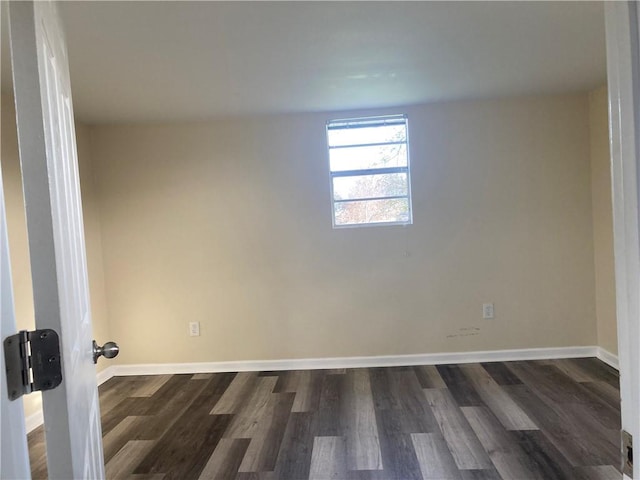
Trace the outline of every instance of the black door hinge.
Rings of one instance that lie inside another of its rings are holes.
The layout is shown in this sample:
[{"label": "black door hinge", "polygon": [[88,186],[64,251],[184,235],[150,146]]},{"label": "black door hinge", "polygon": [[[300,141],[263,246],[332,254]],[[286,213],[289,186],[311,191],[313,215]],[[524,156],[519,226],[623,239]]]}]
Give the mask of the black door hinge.
[{"label": "black door hinge", "polygon": [[50,390],[57,387],[62,381],[59,335],[51,328],[31,331],[23,331],[8,337],[4,341],[4,352],[6,369],[8,397],[11,401],[34,391]]},{"label": "black door hinge", "polygon": [[631,434],[624,430],[621,431],[622,443],[622,473],[633,479],[633,439]]}]

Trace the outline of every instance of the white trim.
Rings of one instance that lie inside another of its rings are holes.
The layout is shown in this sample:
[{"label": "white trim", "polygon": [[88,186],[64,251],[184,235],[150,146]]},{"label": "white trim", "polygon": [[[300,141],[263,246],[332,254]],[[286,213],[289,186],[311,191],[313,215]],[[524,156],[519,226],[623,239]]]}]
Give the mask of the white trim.
[{"label": "white trim", "polygon": [[601,347],[597,347],[596,356],[597,358],[611,367],[619,371],[619,365],[618,356]]},{"label": "white trim", "polygon": [[[28,434],[43,424],[44,421],[42,407],[38,411],[26,417],[25,420],[26,431]],[[97,373],[96,377],[97,385],[101,385],[110,379],[115,375],[115,371],[114,366],[110,366]]]},{"label": "white trim", "polygon": [[99,386],[101,385],[110,379],[114,376],[115,376],[114,370],[114,366],[112,365],[97,373],[96,377],[97,385]]},{"label": "white trim", "polygon": [[[640,336],[640,251],[639,193],[638,174],[640,170],[640,137],[637,130],[640,120],[640,35],[638,31],[640,20],[640,11],[636,2],[605,2],[606,51],[609,106],[609,124],[612,183],[614,248],[616,295],[616,307],[620,377],[621,413],[621,428],[636,438],[640,438],[640,372],[637,367],[640,362],[638,343]],[[635,461],[630,475],[634,478],[640,478],[640,462]]]},{"label": "white trim", "polygon": [[25,423],[26,431],[28,434],[43,424],[44,421],[42,407],[38,411],[30,415],[25,418]]},{"label": "white trim", "polygon": [[580,346],[578,347],[548,348],[444,353],[386,356],[318,358],[271,360],[259,360],[191,363],[112,365],[113,375],[122,376],[168,374],[256,371],[297,370],[375,367],[469,363],[501,361],[533,360],[563,358],[597,357],[599,346]]},{"label": "white trim", "polygon": [[[596,357],[614,368],[618,369],[618,360],[616,356],[601,347],[593,346],[579,346],[575,347],[543,348],[508,350],[462,352],[385,356],[317,358],[299,359],[263,360],[187,363],[112,365],[97,373],[97,384],[101,385],[115,376],[175,374],[253,371],[300,370],[348,368],[380,367],[470,363],[571,358]],[[41,410],[25,418],[27,434],[43,424],[43,416]]]}]

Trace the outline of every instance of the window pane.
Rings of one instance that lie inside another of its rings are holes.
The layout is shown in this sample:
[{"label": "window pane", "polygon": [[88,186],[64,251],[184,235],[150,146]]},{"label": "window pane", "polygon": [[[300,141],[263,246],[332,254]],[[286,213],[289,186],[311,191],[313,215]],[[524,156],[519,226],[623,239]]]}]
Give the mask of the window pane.
[{"label": "window pane", "polygon": [[398,141],[402,142],[406,142],[406,125],[393,125],[369,127],[361,127],[338,129],[330,129],[327,131],[329,146],[331,147],[336,146],[381,143]]},{"label": "window pane", "polygon": [[334,200],[344,200],[394,196],[408,195],[407,177],[407,173],[392,173],[390,174],[384,174],[338,177],[333,178],[333,186]]},{"label": "window pane", "polygon": [[408,131],[406,114],[331,120],[327,124],[327,137],[334,206],[334,226],[383,223],[390,224],[404,224],[411,223],[408,150],[407,141]]},{"label": "window pane", "polygon": [[357,147],[334,149],[330,150],[330,167],[331,171],[359,170],[364,169],[394,167],[407,167],[407,151],[406,144],[399,145],[393,145],[362,147]]},{"label": "window pane", "polygon": [[335,225],[339,226],[342,225],[361,224],[390,222],[405,223],[409,223],[409,203],[407,198],[402,198],[398,199],[392,199],[361,201],[355,201],[335,203]]}]

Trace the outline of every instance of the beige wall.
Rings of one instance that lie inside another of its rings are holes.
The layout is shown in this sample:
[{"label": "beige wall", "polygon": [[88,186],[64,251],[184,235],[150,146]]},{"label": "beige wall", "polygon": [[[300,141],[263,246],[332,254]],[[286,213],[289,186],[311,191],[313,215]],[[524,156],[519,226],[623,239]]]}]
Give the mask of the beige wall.
[{"label": "beige wall", "polygon": [[[19,162],[13,98],[2,94],[1,105],[1,149],[0,156],[2,164],[2,173],[9,238],[16,325],[19,330],[31,330],[35,328],[29,255],[20,168]],[[25,415],[30,415],[39,409],[41,404],[41,396],[38,392],[24,397]]]},{"label": "beige wall", "polygon": [[[324,123],[335,115],[311,114],[259,117],[189,125],[91,127],[91,150],[98,181],[105,277],[111,334],[121,345],[120,363],[153,363],[375,355],[587,345],[596,344],[596,319],[589,141],[589,103],[586,95],[449,103],[395,109],[386,113],[407,112],[410,124],[414,225],[332,230]],[[480,304],[495,301],[496,319],[482,320]],[[201,337],[188,337],[188,321],[201,321]],[[342,112],[334,116],[380,112]]]},{"label": "beige wall", "polygon": [[[18,329],[34,329],[35,325],[27,234],[18,150],[13,99],[7,95],[2,95],[1,144],[2,177],[6,204],[13,283],[15,310]],[[89,148],[87,127],[77,126],[78,151],[82,189],[82,194],[85,222],[85,229],[94,333],[96,339],[106,341],[110,338],[107,320],[100,236],[100,228],[98,207],[94,190],[94,185]],[[29,415],[39,410],[42,398],[36,393],[25,397],[25,414]],[[98,371],[107,366],[103,362],[98,365]]]},{"label": "beige wall", "polygon": [[[585,95],[439,104],[406,108],[410,121],[414,226],[332,230],[323,122],[337,115],[314,114],[271,116],[187,125],[95,127],[78,126],[77,130],[95,335],[98,340],[116,339],[123,349],[119,363],[150,363],[399,354],[596,344],[615,352],[615,315],[612,340],[601,311],[611,312],[612,286],[601,273],[606,245],[606,180],[599,177],[597,150],[601,143],[594,131],[603,124],[597,93]],[[11,100],[3,97],[2,156],[17,313],[22,328],[32,328],[33,317],[24,216]],[[496,319],[481,319],[481,303],[495,301]],[[187,322],[201,321],[201,337],[188,337]]]},{"label": "beige wall", "polygon": [[612,197],[611,192],[611,165],[610,161],[607,92],[607,87],[603,86],[589,94],[590,143],[594,250],[595,278],[596,286],[595,290],[598,345],[612,353],[617,355],[617,334],[615,292],[615,281],[613,245]]},{"label": "beige wall", "polygon": [[[100,341],[117,340],[123,348],[119,363],[156,363],[400,354],[599,344],[615,354],[616,347],[606,106],[606,89],[591,94],[475,102],[455,102],[382,111],[268,116],[196,124],[77,127],[77,132],[95,337]],[[414,225],[332,230],[324,125],[329,117],[407,112],[410,124]],[[9,229],[18,328],[34,328],[28,253],[12,99],[2,96],[2,163]],[[495,301],[496,319],[482,320],[480,304]],[[188,337],[187,322],[201,321],[201,337]],[[30,395],[26,402],[27,414],[37,411],[39,398]]]}]

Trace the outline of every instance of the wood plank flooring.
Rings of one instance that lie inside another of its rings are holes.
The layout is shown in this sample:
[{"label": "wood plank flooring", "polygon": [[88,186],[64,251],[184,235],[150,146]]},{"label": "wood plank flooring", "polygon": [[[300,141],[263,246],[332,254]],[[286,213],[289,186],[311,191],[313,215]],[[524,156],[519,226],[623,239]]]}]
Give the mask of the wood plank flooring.
[{"label": "wood plank flooring", "polygon": [[[492,479],[515,480],[538,479],[619,479],[620,400],[617,372],[594,358],[386,368],[115,377],[100,387],[104,450],[107,478],[168,480],[172,479],[271,480],[401,480]],[[33,479],[47,478],[42,426],[29,435]]]}]

